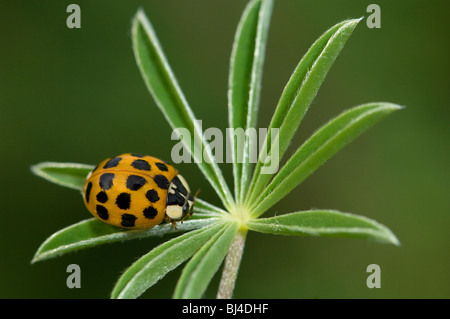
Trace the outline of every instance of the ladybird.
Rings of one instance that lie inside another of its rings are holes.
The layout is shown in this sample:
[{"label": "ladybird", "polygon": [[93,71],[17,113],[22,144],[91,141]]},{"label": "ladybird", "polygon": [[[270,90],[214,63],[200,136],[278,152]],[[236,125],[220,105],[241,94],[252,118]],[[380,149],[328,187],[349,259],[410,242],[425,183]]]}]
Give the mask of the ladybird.
[{"label": "ladybird", "polygon": [[85,184],[83,194],[84,203],[92,215],[105,223],[126,229],[146,229],[158,225],[164,220],[171,223],[176,229],[176,221],[182,221],[192,214],[194,199],[186,181],[174,167],[155,157],[126,153],[103,161],[88,174]]}]

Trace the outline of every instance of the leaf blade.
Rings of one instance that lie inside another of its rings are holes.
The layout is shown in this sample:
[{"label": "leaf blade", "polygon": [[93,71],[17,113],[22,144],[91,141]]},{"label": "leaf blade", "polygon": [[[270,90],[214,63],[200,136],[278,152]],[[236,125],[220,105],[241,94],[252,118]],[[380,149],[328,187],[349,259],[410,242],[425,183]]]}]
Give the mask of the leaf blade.
[{"label": "leaf blade", "polygon": [[31,171],[36,175],[49,181],[62,186],[82,191],[84,186],[85,181],[87,176],[94,168],[94,166],[85,164],[75,163],[51,162],[42,162],[35,165],[31,166]]},{"label": "leaf blade", "polygon": [[384,243],[389,243],[399,246],[400,243],[392,231],[385,226],[369,218],[353,214],[340,212],[335,210],[310,210],[285,214],[273,217],[256,219],[249,222],[248,225],[251,230],[266,233],[281,235],[308,236],[333,237],[352,237],[369,239]]},{"label": "leaf blade", "polygon": [[238,229],[237,223],[232,223],[227,225],[220,231],[215,234],[193,257],[186,265],[178,282],[174,294],[174,298],[191,299],[196,299],[201,298],[214,274],[216,273],[227,253],[234,237]]},{"label": "leaf blade", "polygon": [[122,275],[117,282],[111,294],[111,298],[124,299],[139,297],[143,292],[153,285],[160,279],[187,259],[191,257],[213,234],[223,227],[223,223],[218,223],[205,228],[199,229],[175,238],[158,246],[143,256],[130,266]]},{"label": "leaf blade", "polygon": [[[189,133],[189,138],[180,137],[188,152],[189,151],[203,174],[216,191],[226,208],[232,207],[234,203],[233,197],[212,154],[211,150],[202,133],[201,127],[181,90],[165,56],[152,26],[145,14],[143,10],[139,10],[133,20],[132,33],[133,49],[138,67],[146,85],[157,105],[170,125],[174,130],[179,129],[186,129]],[[174,137],[175,130],[172,135]]]},{"label": "leaf blade", "polygon": [[228,212],[214,205],[213,205],[206,201],[199,198],[195,198],[194,207],[194,214],[206,212],[210,212],[211,214],[215,214],[218,216],[222,216],[228,214]]},{"label": "leaf blade", "polygon": [[[236,31],[230,62],[230,69],[228,85],[228,99],[229,127],[234,130],[241,128],[245,130],[256,127],[256,116],[259,106],[262,72],[265,55],[265,49],[273,4],[273,0],[253,0],[248,3],[242,15]],[[241,201],[241,189],[246,187],[248,178],[249,160],[249,146],[248,138],[241,142],[245,145],[238,145],[236,137],[230,129],[230,137],[233,162],[233,170],[235,189],[235,198]],[[239,154],[243,149],[243,155]]]},{"label": "leaf blade", "polygon": [[305,143],[301,145],[255,201],[255,203],[252,207],[252,216],[260,216],[310,175],[327,160],[345,146],[351,142],[370,127],[386,116],[394,111],[402,108],[401,106],[390,103],[368,103],[350,109],[344,112],[326,124],[312,135]]},{"label": "leaf blade", "polygon": [[[247,203],[253,202],[263,189],[269,182],[273,175],[272,173],[260,174],[266,160],[274,156],[280,161],[285,153],[293,137],[318,91],[332,65],[343,48],[346,42],[361,19],[350,19],[337,24],[328,30],[316,41],[302,58],[290,78],[286,86],[283,91],[269,126],[265,141],[262,147],[259,158],[254,171],[247,199]],[[275,155],[272,151],[271,143],[277,144],[273,141],[278,141],[278,147]],[[272,129],[279,129],[278,135],[273,136]]]},{"label": "leaf blade", "polygon": [[205,227],[219,220],[218,218],[208,218],[187,220],[177,226],[177,230],[173,229],[172,224],[162,224],[147,230],[137,231],[120,229],[102,222],[94,218],[90,218],[71,225],[56,232],[44,241],[37,250],[31,262],[33,263],[45,260],[83,249],[98,246],[103,244],[135,239],[144,238],[152,236],[161,236]]}]

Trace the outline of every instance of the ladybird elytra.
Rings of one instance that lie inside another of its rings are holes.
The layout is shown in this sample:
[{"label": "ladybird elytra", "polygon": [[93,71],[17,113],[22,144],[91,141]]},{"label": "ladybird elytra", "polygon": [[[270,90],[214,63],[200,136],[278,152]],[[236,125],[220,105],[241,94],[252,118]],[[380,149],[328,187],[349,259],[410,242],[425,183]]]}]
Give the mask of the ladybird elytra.
[{"label": "ladybird elytra", "polygon": [[83,191],[84,203],[92,215],[105,223],[125,229],[146,229],[158,225],[164,220],[171,223],[176,228],[176,221],[181,221],[192,214],[194,200],[186,181],[173,166],[157,158],[150,156],[127,153],[103,161],[88,174]]}]

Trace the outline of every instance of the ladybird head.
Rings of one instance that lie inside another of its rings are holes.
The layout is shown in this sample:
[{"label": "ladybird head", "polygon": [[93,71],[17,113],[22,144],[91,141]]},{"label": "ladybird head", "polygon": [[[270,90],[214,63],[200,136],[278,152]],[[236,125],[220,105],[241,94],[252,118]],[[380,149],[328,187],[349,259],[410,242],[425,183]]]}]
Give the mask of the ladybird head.
[{"label": "ladybird head", "polygon": [[194,204],[194,198],[191,193],[188,185],[186,181],[182,176],[178,174],[172,181],[169,187],[167,199],[166,213],[167,219],[173,222],[181,221],[193,214],[192,213]]}]

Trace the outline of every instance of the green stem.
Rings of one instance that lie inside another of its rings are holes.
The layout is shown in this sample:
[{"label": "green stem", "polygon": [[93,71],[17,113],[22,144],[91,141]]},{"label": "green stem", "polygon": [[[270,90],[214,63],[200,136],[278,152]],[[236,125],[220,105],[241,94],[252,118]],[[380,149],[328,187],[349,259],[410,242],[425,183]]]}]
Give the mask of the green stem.
[{"label": "green stem", "polygon": [[231,299],[232,297],[236,279],[243,253],[247,231],[247,229],[243,230],[239,230],[234,238],[227,255],[217,295],[217,299]]}]

